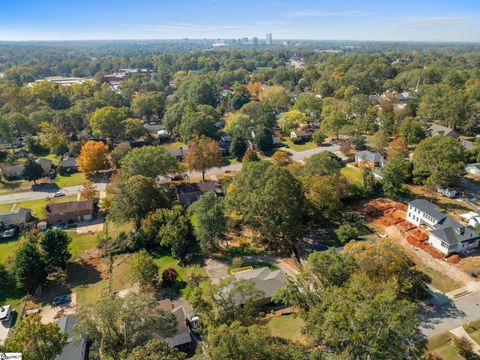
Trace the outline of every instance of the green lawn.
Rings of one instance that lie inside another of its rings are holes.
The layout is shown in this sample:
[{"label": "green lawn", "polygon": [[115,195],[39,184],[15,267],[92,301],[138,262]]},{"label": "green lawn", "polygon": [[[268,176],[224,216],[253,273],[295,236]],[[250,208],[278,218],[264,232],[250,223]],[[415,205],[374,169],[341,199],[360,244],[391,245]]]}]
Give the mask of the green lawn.
[{"label": "green lawn", "polygon": [[297,152],[314,149],[315,148],[319,146],[315,143],[311,141],[310,142],[295,144],[291,139],[287,138],[283,138],[283,143],[285,143],[290,148]]},{"label": "green lawn", "polygon": [[267,328],[268,327],[272,336],[277,337],[283,338],[288,340],[300,342],[304,343],[305,339],[301,331],[304,325],[304,321],[298,316],[290,315],[286,315],[282,316],[271,318],[267,324]]},{"label": "green lawn", "polygon": [[466,332],[471,336],[473,340],[479,344],[480,344],[480,320],[475,320],[477,321],[471,321],[467,324],[463,326]]},{"label": "green lawn", "polygon": [[16,250],[19,239],[7,240],[2,239],[1,241],[0,239],[0,263],[4,264],[7,263],[9,258],[12,257]]},{"label": "green lawn", "polygon": [[61,188],[66,187],[79,185],[83,185],[87,180],[85,174],[86,173],[77,173],[79,172],[68,175],[58,175],[55,179],[55,184],[59,187]]},{"label": "green lawn", "polygon": [[179,141],[176,142],[170,143],[168,143],[162,144],[161,147],[168,151],[169,150],[177,150],[181,148],[186,148],[186,144]]},{"label": "green lawn", "polygon": [[348,166],[341,169],[341,174],[346,178],[348,182],[361,186],[363,185],[363,171],[359,169],[352,167]]},{"label": "green lawn", "polygon": [[98,243],[98,238],[102,233],[100,232],[96,233],[76,234],[75,230],[67,230],[68,233],[72,240],[69,245],[69,250],[73,258],[81,254],[87,250],[91,249],[96,247]]},{"label": "green lawn", "polygon": [[14,204],[10,203],[6,204],[0,204],[0,213],[9,212]]},{"label": "green lawn", "polygon": [[431,338],[430,337],[428,344],[428,348],[429,352],[439,355],[442,359],[449,360],[462,360],[463,358],[458,353],[455,346],[453,339],[453,335],[448,332],[445,333]]},{"label": "green lawn", "polygon": [[449,277],[448,277],[437,271],[427,266],[420,266],[417,264],[416,268],[429,276],[432,280],[431,285],[435,288],[444,293],[446,293],[454,290],[460,288],[462,284]]}]

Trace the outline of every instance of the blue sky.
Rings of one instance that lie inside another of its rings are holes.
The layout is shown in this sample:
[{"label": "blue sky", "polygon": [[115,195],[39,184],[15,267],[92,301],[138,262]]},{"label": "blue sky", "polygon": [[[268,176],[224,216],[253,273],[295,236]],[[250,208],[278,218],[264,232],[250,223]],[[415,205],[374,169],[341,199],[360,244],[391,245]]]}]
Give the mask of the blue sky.
[{"label": "blue sky", "polygon": [[382,0],[332,0],[328,1],[318,0],[271,1],[267,0],[67,0],[0,0],[0,40],[64,40],[87,39],[157,39],[265,37],[265,33],[272,32],[275,39],[390,40],[439,41],[480,41],[480,0]]}]

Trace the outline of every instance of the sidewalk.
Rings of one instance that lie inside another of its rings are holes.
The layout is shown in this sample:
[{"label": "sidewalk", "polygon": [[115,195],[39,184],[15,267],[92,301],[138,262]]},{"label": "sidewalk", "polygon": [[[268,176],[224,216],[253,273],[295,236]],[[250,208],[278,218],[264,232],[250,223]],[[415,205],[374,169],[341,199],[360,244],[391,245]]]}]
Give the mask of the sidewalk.
[{"label": "sidewalk", "polygon": [[449,332],[459,339],[461,338],[465,338],[471,343],[473,351],[478,354],[480,354],[480,345],[474,341],[471,337],[465,330],[462,325],[458,327],[451,330]]}]

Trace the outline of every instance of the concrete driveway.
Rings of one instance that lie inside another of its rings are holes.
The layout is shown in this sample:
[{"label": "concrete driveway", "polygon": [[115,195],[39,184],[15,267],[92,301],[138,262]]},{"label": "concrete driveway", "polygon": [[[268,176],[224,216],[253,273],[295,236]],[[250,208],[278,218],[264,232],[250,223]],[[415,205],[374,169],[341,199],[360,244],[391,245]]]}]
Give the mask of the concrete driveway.
[{"label": "concrete driveway", "polygon": [[0,320],[0,345],[3,345],[8,336],[10,330],[12,325],[13,320],[16,315],[12,310],[12,315],[10,316],[10,320],[7,322],[1,322]]},{"label": "concrete driveway", "polygon": [[213,284],[217,284],[219,283],[221,279],[227,278],[228,274],[227,275],[228,266],[226,263],[213,259],[207,259],[205,263],[205,267],[204,267],[210,279]]}]

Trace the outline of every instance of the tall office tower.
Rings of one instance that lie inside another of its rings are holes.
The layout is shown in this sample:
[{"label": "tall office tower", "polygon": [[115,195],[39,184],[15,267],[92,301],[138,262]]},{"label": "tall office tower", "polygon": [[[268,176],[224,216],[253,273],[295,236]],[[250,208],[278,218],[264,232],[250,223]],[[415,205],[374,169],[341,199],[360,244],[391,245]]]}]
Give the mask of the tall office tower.
[{"label": "tall office tower", "polygon": [[266,36],[266,45],[272,45],[272,35],[271,33],[267,33]]},{"label": "tall office tower", "polygon": [[253,37],[252,42],[252,43],[254,46],[258,46],[258,38],[257,37]]}]

